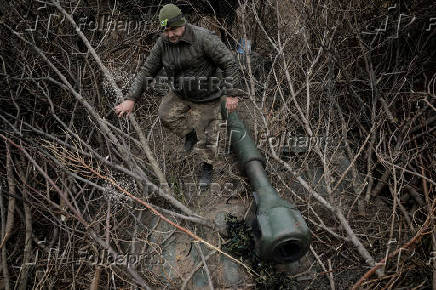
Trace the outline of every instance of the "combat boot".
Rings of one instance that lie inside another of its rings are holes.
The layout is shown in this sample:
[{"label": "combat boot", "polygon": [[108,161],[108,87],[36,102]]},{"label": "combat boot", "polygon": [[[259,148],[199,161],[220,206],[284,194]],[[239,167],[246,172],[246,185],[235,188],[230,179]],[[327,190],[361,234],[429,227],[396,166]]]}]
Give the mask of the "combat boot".
[{"label": "combat boot", "polygon": [[185,152],[191,152],[194,146],[198,141],[197,136],[195,130],[193,130],[185,136],[185,141],[184,148]]},{"label": "combat boot", "polygon": [[205,188],[209,187],[212,181],[213,166],[211,164],[204,162],[202,165],[202,170],[200,176],[199,183],[200,187]]}]

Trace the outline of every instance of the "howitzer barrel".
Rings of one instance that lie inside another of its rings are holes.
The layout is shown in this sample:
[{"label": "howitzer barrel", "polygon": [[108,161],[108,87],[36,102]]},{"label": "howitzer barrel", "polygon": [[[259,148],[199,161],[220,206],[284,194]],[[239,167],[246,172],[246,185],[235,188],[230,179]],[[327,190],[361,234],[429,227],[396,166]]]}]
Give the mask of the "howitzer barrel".
[{"label": "howitzer barrel", "polygon": [[256,203],[255,214],[256,218],[249,222],[253,228],[256,246],[256,254],[262,258],[279,264],[288,263],[296,261],[305,255],[309,248],[311,238],[309,230],[301,214],[294,205],[282,199],[270,183],[264,168],[265,164],[265,160],[258,150],[255,144],[249,135],[243,123],[239,118],[236,112],[228,114],[223,100],[221,110],[223,118],[227,120],[227,126],[232,150],[236,155],[241,166],[247,176],[254,191],[255,203]]}]

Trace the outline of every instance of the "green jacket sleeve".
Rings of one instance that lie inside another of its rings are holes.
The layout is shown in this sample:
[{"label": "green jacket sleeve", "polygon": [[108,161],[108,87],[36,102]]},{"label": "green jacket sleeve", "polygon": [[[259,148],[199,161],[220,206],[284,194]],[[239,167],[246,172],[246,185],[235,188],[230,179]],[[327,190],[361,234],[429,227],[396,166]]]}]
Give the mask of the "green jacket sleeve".
[{"label": "green jacket sleeve", "polygon": [[226,95],[231,96],[241,96],[245,94],[242,86],[239,71],[236,62],[232,53],[220,39],[215,35],[211,33],[207,33],[203,38],[203,46],[205,54],[223,71],[223,77],[229,80],[225,82],[232,84],[231,86],[227,86]]},{"label": "green jacket sleeve", "polygon": [[125,99],[132,100],[136,101],[140,97],[144,90],[147,83],[147,79],[155,77],[157,73],[158,73],[162,66],[162,40],[163,39],[159,38],[151,50],[143,65],[141,66],[140,70],[134,79],[132,84],[129,90],[129,92]]}]

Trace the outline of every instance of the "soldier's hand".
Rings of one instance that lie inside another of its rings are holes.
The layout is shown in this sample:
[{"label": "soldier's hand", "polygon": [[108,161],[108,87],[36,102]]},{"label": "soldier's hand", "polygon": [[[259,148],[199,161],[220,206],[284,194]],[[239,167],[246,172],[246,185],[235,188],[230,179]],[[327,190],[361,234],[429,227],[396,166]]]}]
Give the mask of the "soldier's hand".
[{"label": "soldier's hand", "polygon": [[120,104],[116,106],[115,107],[114,109],[118,116],[118,117],[122,117],[125,112],[127,117],[132,111],[135,103],[135,101],[131,100],[125,100]]},{"label": "soldier's hand", "polygon": [[236,110],[238,103],[238,97],[227,97],[226,100],[226,108],[228,112],[229,113],[230,113],[235,110]]}]

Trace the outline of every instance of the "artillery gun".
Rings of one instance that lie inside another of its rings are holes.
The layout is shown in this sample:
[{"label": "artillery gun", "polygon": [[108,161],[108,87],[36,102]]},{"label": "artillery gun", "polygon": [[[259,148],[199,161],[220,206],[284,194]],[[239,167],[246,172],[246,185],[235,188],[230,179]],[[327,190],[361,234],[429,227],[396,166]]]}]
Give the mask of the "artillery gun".
[{"label": "artillery gun", "polygon": [[252,139],[249,135],[246,128],[236,112],[228,113],[225,106],[225,100],[221,105],[221,112],[223,119],[227,121],[227,126],[231,147],[237,158],[242,169],[248,177],[255,199],[255,206],[252,218],[246,222],[252,227],[254,233],[255,245],[255,251],[258,256],[264,260],[270,261],[279,264],[284,264],[297,261],[305,255],[309,248],[311,237],[310,232],[305,221],[300,213],[294,205],[282,199],[270,183],[264,169],[265,165],[265,160],[258,150]]}]

